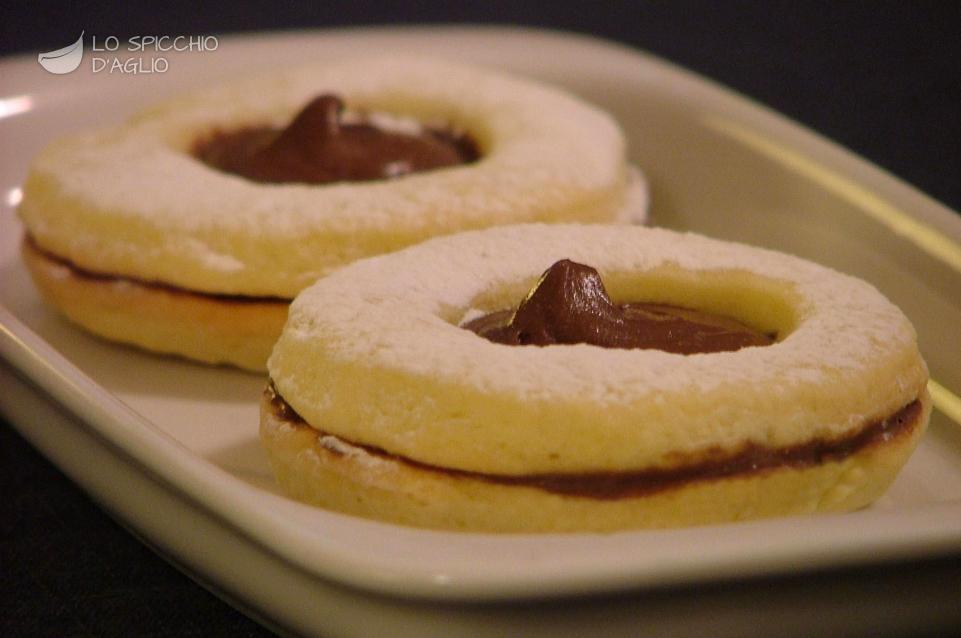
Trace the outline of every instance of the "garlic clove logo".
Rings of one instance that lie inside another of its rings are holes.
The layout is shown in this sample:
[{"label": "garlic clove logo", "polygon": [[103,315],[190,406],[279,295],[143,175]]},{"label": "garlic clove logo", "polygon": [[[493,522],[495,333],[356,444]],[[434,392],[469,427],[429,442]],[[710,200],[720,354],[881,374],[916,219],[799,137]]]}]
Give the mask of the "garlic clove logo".
[{"label": "garlic clove logo", "polygon": [[78,68],[82,60],[83,54],[83,38],[84,32],[82,31],[80,36],[77,41],[63,48],[44,53],[38,54],[38,61],[43,68],[49,72],[55,74],[64,74],[69,73]]}]

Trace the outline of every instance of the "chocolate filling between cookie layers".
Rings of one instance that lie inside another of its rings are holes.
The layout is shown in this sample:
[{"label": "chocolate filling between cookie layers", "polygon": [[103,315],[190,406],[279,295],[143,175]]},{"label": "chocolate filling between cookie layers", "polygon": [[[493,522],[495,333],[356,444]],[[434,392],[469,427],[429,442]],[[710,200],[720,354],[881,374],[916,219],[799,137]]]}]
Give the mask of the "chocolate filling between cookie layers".
[{"label": "chocolate filling between cookie layers", "polygon": [[[271,381],[264,392],[273,418],[296,428],[310,428],[327,451],[338,456],[346,456],[345,444],[372,456],[401,464],[415,470],[430,472],[446,477],[474,480],[503,486],[536,488],[557,495],[605,500],[612,500],[645,496],[697,482],[749,476],[784,468],[803,469],[829,462],[839,462],[872,446],[883,444],[909,433],[916,427],[922,414],[921,400],[916,399],[887,417],[867,422],[859,428],[836,438],[816,438],[806,442],[772,449],[749,441],[734,450],[708,449],[698,456],[679,461],[673,467],[618,471],[503,475],[441,467],[391,453],[379,447],[348,441],[308,424],[279,394]],[[336,439],[336,444],[324,445],[325,436]]]},{"label": "chocolate filling between cookie layers", "polygon": [[123,282],[148,289],[172,295],[180,295],[205,299],[219,303],[234,304],[278,304],[289,305],[291,299],[273,296],[263,296],[202,292],[180,287],[170,284],[157,281],[151,281],[120,275],[92,271],[77,265],[71,261],[50,252],[39,246],[31,235],[27,234],[24,238],[24,242],[27,247],[45,259],[68,270],[71,276],[79,279],[97,283],[110,284]]},{"label": "chocolate filling between cookie layers", "polygon": [[305,106],[286,128],[280,129],[268,126],[249,126],[230,131],[218,130],[194,141],[192,155],[211,167],[261,183],[291,183],[320,184],[390,179],[413,173],[475,162],[481,156],[476,143],[467,134],[454,130],[420,125],[413,130],[390,130],[377,126],[372,118],[361,116],[357,122],[345,122],[343,101],[337,96],[326,94],[315,98]]}]

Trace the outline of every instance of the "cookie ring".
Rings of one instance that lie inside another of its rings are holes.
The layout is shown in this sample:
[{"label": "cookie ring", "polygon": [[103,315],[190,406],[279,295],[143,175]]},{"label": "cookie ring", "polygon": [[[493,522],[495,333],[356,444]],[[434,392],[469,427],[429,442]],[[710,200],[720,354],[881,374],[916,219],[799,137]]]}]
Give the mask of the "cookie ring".
[{"label": "cookie ring", "polygon": [[[228,294],[292,296],[329,269],[362,256],[389,251],[437,233],[516,221],[583,218],[605,221],[614,219],[626,194],[625,139],[614,121],[605,113],[555,89],[474,68],[419,59],[388,58],[281,73],[191,95],[148,110],[122,127],[61,140],[42,152],[32,166],[19,212],[34,239],[44,248],[86,269],[148,281],[160,281],[195,291]],[[188,151],[195,138],[215,128],[286,121],[308,98],[327,88],[341,92],[349,106],[444,122],[470,132],[482,147],[484,157],[475,164],[383,182],[322,185],[260,185],[213,169],[192,158]]]},{"label": "cookie ring", "polygon": [[[506,508],[514,493],[522,503],[497,529],[601,529],[682,524],[859,507],[875,499],[891,481],[923,432],[930,409],[926,367],[917,350],[915,332],[903,314],[868,284],[800,259],[770,251],[657,229],[527,225],[444,237],[401,252],[356,263],[318,282],[299,296],[267,367],[278,393],[306,423],[300,425],[264,403],[261,433],[281,482],[294,495],[349,512],[419,525],[486,529],[491,502]],[[651,350],[615,350],[583,345],[540,348],[494,345],[457,326],[477,309],[487,312],[514,305],[545,267],[564,257],[596,266],[615,299],[665,302],[728,315],[781,337],[774,345],[721,353],[684,356]],[[510,484],[517,477],[664,475],[734,459],[745,449],[798,450],[823,444],[823,462],[711,474],[626,500],[598,498]],[[905,430],[864,443],[871,427],[903,419]],[[829,450],[857,439],[865,445],[844,456]],[[417,477],[375,485],[392,471]],[[540,502],[544,518],[526,511]],[[577,516],[596,510],[595,523]]]},{"label": "cookie ring", "polygon": [[[559,90],[485,70],[417,58],[390,57],[369,59],[275,74],[192,94],[143,112],[123,126],[61,140],[47,147],[33,162],[19,211],[31,240],[46,253],[83,271],[123,278],[131,285],[148,283],[138,294],[148,297],[153,283],[197,293],[289,299],[319,276],[354,259],[397,249],[437,234],[520,221],[635,221],[646,213],[646,190],[642,177],[624,162],[625,140],[616,123],[605,113]],[[471,164],[384,181],[315,185],[254,183],[207,166],[190,155],[194,142],[214,130],[255,124],[282,125],[314,95],[325,90],[337,91],[352,108],[467,130],[482,149],[482,159]],[[135,324],[124,329],[138,345],[151,347],[137,338]],[[105,335],[103,324],[86,322],[87,328]],[[190,324],[178,327],[189,341]],[[220,359],[239,363],[226,351]],[[236,341],[237,335],[227,333],[224,342]],[[262,369],[266,350],[255,367]],[[188,348],[177,353],[195,356]]]}]

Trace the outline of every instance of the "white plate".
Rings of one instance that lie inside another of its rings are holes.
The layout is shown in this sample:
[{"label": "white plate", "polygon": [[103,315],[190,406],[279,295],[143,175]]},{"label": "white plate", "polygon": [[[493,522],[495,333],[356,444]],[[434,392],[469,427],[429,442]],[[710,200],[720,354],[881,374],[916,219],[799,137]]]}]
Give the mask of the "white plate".
[{"label": "white plate", "polygon": [[[0,222],[0,408],[30,441],[131,527],[176,560],[259,611],[292,626],[306,627],[333,604],[329,582],[416,599],[479,600],[554,596],[676,584],[935,554],[961,549],[961,361],[961,217],[820,137],[709,82],[638,52],[592,39],[528,30],[448,29],[374,30],[221,39],[218,51],[171,56],[167,74],[138,76],[92,75],[86,66],[72,75],[49,76],[32,57],[2,61],[0,192],[4,200]],[[404,50],[487,64],[561,84],[612,111],[630,136],[632,159],[646,169],[652,183],[654,223],[765,245],[804,256],[871,280],[913,318],[934,379],[937,407],[929,434],[885,498],[861,512],[666,531],[642,531],[603,535],[483,535],[431,532],[376,523],[301,505],[278,495],[257,442],[257,400],[264,380],[253,375],[151,356],[92,338],[70,326],[40,303],[16,253],[21,230],[13,209],[29,158],[51,138],[85,127],[116,122],[138,108],[179,90],[278,65],[384,50]]]}]

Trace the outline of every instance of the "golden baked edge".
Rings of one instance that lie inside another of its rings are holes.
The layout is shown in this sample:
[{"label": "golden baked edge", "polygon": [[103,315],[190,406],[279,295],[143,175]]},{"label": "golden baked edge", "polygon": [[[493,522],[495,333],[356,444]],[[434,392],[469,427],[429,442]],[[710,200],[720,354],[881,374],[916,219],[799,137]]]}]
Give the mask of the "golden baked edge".
[{"label": "golden baked edge", "polygon": [[296,420],[281,417],[273,409],[269,392],[262,398],[260,436],[279,484],[287,494],[301,501],[343,513],[416,527],[479,532],[610,532],[629,529],[681,527],[815,513],[852,511],[869,505],[885,492],[913,451],[926,429],[932,405],[926,390],[918,397],[921,407],[915,421],[895,436],[871,443],[840,460],[831,460],[803,468],[785,466],[719,478],[689,481],[644,495],[606,499],[552,493],[536,487],[498,484],[451,473],[433,471],[384,456],[372,455]]},{"label": "golden baked edge", "polygon": [[27,238],[21,244],[22,258],[43,299],[74,323],[98,336],[156,353],[179,356],[210,364],[230,364],[250,371],[264,372],[266,361],[287,317],[288,302],[284,300],[242,300],[206,295],[124,279],[88,275],[43,253]]}]

